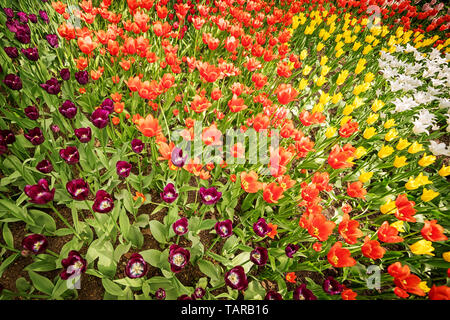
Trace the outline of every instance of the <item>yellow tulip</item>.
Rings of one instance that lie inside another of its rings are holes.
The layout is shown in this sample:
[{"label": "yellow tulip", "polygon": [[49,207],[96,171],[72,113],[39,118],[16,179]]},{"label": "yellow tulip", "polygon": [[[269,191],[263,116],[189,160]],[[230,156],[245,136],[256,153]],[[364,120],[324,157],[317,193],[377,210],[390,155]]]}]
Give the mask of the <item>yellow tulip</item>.
[{"label": "yellow tulip", "polygon": [[305,49],[303,49],[300,54],[299,58],[301,59],[299,60],[304,60],[307,56],[308,55],[308,51]]},{"label": "yellow tulip", "polygon": [[395,159],[393,165],[397,168],[403,167],[404,166],[408,164],[406,161],[408,159],[404,156],[399,156],[401,157],[395,156]]},{"label": "yellow tulip", "polygon": [[391,155],[394,151],[394,149],[392,147],[388,146],[384,146],[379,150],[378,154],[379,158],[383,159]]},{"label": "yellow tulip", "polygon": [[362,171],[358,179],[359,179],[360,182],[365,183],[369,181],[372,177],[374,173],[372,172],[365,172],[363,169]]},{"label": "yellow tulip", "polygon": [[390,224],[390,226],[391,226],[397,229],[399,233],[400,232],[405,232],[404,225],[403,221],[399,220],[395,222]]},{"label": "yellow tulip", "polygon": [[396,147],[397,150],[402,150],[409,146],[411,143],[406,139],[400,138],[400,139]]},{"label": "yellow tulip", "polygon": [[305,77],[306,76],[311,72],[312,68],[311,66],[305,65],[305,66],[302,73]]},{"label": "yellow tulip", "polygon": [[331,100],[333,104],[336,104],[343,99],[343,96],[341,92],[338,93],[333,95],[332,100]]},{"label": "yellow tulip", "polygon": [[321,69],[321,76],[326,76],[329,72],[331,69],[332,68],[326,65],[324,65]]},{"label": "yellow tulip", "polygon": [[380,100],[376,99],[372,104],[372,106],[371,107],[373,112],[378,112],[382,107],[383,109],[384,103],[384,102]]},{"label": "yellow tulip", "polygon": [[410,247],[411,250],[414,254],[419,255],[424,255],[422,254],[434,256],[434,255],[432,252],[434,251],[434,247],[432,246],[432,242],[424,239],[423,239],[416,242],[412,245]]},{"label": "yellow tulip", "polygon": [[363,136],[365,139],[369,139],[373,137],[377,132],[376,133],[376,128],[372,127],[367,127],[369,128],[366,128],[363,134]]},{"label": "yellow tulip", "polygon": [[423,290],[426,294],[427,293],[431,290],[427,285],[426,281],[421,281],[419,284],[419,288]]},{"label": "yellow tulip", "polygon": [[386,121],[384,125],[385,130],[386,129],[390,129],[392,127],[396,126],[395,120],[394,119],[390,119]]},{"label": "yellow tulip", "polygon": [[328,93],[322,92],[319,99],[319,103],[324,104],[322,105],[326,105],[330,100],[330,97]]},{"label": "yellow tulip", "polygon": [[421,186],[428,184],[432,184],[432,181],[430,181],[428,176],[424,176],[422,172],[416,177],[416,179]]},{"label": "yellow tulip", "polygon": [[445,261],[450,262],[450,251],[446,251],[448,252],[444,252],[442,256]]},{"label": "yellow tulip", "polygon": [[440,194],[439,192],[435,192],[434,190],[424,188],[423,191],[423,195],[422,193],[421,199],[422,201],[427,202],[432,200]]},{"label": "yellow tulip", "polygon": [[378,114],[374,113],[373,113],[367,118],[366,122],[370,125],[371,125],[376,122],[379,116]]},{"label": "yellow tulip", "polygon": [[371,45],[366,45],[364,48],[362,53],[364,54],[362,55],[366,55],[367,54],[373,49]]},{"label": "yellow tulip", "polygon": [[441,169],[438,172],[439,175],[443,177],[445,177],[449,175],[450,175],[450,166],[447,166],[443,165]]},{"label": "yellow tulip", "polygon": [[303,77],[300,81],[299,86],[299,90],[301,91],[305,89],[308,84],[308,80],[304,78]]},{"label": "yellow tulip", "polygon": [[405,188],[408,190],[414,190],[420,187],[420,182],[412,177],[410,177],[408,181],[405,185]]},{"label": "yellow tulip", "polygon": [[359,159],[363,156],[367,154],[367,150],[363,147],[361,146],[357,148],[356,147],[355,156],[358,160]]},{"label": "yellow tulip", "polygon": [[316,85],[320,87],[325,83],[326,83],[326,79],[325,77],[321,75],[316,81]]},{"label": "yellow tulip", "polygon": [[358,61],[356,68],[355,69],[355,74],[359,74],[360,73],[365,69],[365,65],[367,61],[366,59],[362,58]]},{"label": "yellow tulip", "polygon": [[348,70],[343,70],[339,73],[336,83],[338,85],[342,85],[345,81],[348,76],[349,73]]},{"label": "yellow tulip", "polygon": [[423,167],[430,165],[435,162],[436,158],[436,157],[432,155],[428,155],[427,157],[426,153],[425,153],[422,158],[418,161],[418,164]]},{"label": "yellow tulip", "polygon": [[408,149],[408,153],[413,154],[424,150],[423,145],[418,143],[416,140]]},{"label": "yellow tulip", "polygon": [[393,199],[388,199],[388,201],[384,204],[380,206],[380,211],[384,214],[391,214],[395,213],[396,206],[395,201],[391,200]]},{"label": "yellow tulip", "polygon": [[345,124],[352,119],[352,116],[344,116],[341,121],[340,124],[341,127]]},{"label": "yellow tulip", "polygon": [[325,133],[325,136],[328,138],[330,138],[334,136],[337,130],[335,127],[328,127]]},{"label": "yellow tulip", "polygon": [[348,105],[349,104],[345,105],[345,106],[342,113],[343,113],[343,115],[347,116],[351,114],[353,112],[354,108],[354,106],[352,105]]},{"label": "yellow tulip", "polygon": [[324,44],[320,42],[319,44],[318,42],[317,48],[316,48],[318,52],[322,50],[324,48]]},{"label": "yellow tulip", "polygon": [[389,130],[387,134],[386,134],[384,139],[389,142],[397,138],[398,137],[398,133],[396,129],[394,128],[393,128]]},{"label": "yellow tulip", "polygon": [[368,72],[365,76],[364,78],[364,82],[366,83],[370,83],[374,80],[375,76],[372,72]]},{"label": "yellow tulip", "polygon": [[353,51],[356,51],[363,45],[359,42],[355,42],[352,48]]}]

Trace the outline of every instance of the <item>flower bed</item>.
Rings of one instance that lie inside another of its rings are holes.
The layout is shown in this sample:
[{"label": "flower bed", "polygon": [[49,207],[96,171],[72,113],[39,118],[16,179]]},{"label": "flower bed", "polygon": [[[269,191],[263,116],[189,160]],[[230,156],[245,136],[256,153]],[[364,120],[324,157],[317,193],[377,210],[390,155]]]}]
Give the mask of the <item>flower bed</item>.
[{"label": "flower bed", "polygon": [[449,189],[450,75],[450,17],[448,4],[382,0],[364,1],[272,1],[256,0],[196,1],[106,0],[60,1],[28,0],[14,2],[3,0],[0,24],[5,27],[0,42],[1,89],[0,100],[0,229],[0,299],[46,299],[289,300],[450,299]]}]

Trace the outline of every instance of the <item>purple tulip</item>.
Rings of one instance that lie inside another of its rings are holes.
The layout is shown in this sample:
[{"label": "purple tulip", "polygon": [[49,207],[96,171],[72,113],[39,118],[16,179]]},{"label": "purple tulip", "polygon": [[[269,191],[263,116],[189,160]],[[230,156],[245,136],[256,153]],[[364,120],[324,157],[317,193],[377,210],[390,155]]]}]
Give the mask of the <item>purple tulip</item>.
[{"label": "purple tulip", "polygon": [[6,129],[2,130],[0,130],[0,142],[6,145],[7,144],[11,144],[15,142],[16,140],[14,133],[10,130]]},{"label": "purple tulip", "polygon": [[50,46],[54,48],[58,48],[58,36],[55,34],[49,34],[45,37]]},{"label": "purple tulip", "polygon": [[124,178],[128,177],[131,171],[132,165],[129,163],[125,161],[117,161],[116,166],[116,171],[118,175]]},{"label": "purple tulip", "polygon": [[24,27],[20,27],[22,28],[17,28],[17,32],[15,32],[15,37],[20,43],[25,44],[29,44],[31,41],[31,32]]},{"label": "purple tulip", "polygon": [[39,145],[43,143],[45,139],[41,129],[39,127],[35,127],[35,128],[29,130],[28,133],[24,134],[25,138],[30,141],[33,145]]},{"label": "purple tulip", "polygon": [[93,124],[98,128],[101,129],[107,126],[109,122],[109,114],[107,111],[100,108],[99,108],[93,111],[90,119]]},{"label": "purple tulip", "polygon": [[288,244],[290,245],[286,246],[285,251],[287,257],[292,258],[294,254],[298,251],[300,247],[298,245],[292,244]]},{"label": "purple tulip", "polygon": [[71,101],[70,100],[66,100],[59,108],[59,112],[65,117],[69,119],[70,119],[74,118],[77,112],[77,108],[75,104]]},{"label": "purple tulip", "polygon": [[144,148],[145,145],[144,144],[140,139],[133,139],[131,142],[131,147],[133,151],[134,152],[138,154],[141,153]]},{"label": "purple tulip", "polygon": [[40,84],[40,85],[47,93],[51,94],[56,95],[61,91],[61,87],[57,79],[56,78],[52,78],[49,80],[45,82],[47,83],[43,84]]},{"label": "purple tulip", "polygon": [[10,32],[17,33],[21,26],[19,21],[17,20],[12,19],[8,19],[5,24],[8,29]]},{"label": "purple tulip", "polygon": [[206,290],[205,289],[201,287],[197,287],[194,291],[193,296],[195,299],[200,299],[206,294]]},{"label": "purple tulip", "polygon": [[263,218],[260,218],[257,222],[253,224],[253,229],[258,236],[263,237],[271,231],[271,229],[266,222],[267,221]]},{"label": "purple tulip", "polygon": [[200,187],[199,192],[201,202],[206,205],[211,205],[215,204],[220,200],[222,193],[217,191],[216,187],[212,187],[207,189],[203,187]]},{"label": "purple tulip", "polygon": [[343,286],[331,276],[329,276],[324,280],[323,285],[323,290],[327,293],[331,295],[335,295],[340,294],[343,290]]},{"label": "purple tulip", "polygon": [[146,262],[140,254],[136,253],[134,253],[129,260],[125,268],[125,273],[128,277],[133,279],[138,278],[144,277],[147,273],[148,269],[148,266]]},{"label": "purple tulip", "polygon": [[5,8],[3,9],[5,13],[8,18],[13,18],[14,16],[14,10],[11,8]]},{"label": "purple tulip", "polygon": [[268,251],[266,248],[262,247],[256,247],[250,254],[250,260],[255,264],[259,266],[263,266],[267,263],[268,259]]},{"label": "purple tulip", "polygon": [[176,235],[180,236],[183,235],[188,232],[188,219],[184,217],[180,219],[179,219],[173,223],[172,227]]},{"label": "purple tulip", "polygon": [[171,203],[175,201],[178,197],[178,193],[177,193],[175,188],[173,184],[169,182],[160,194],[161,197],[163,201],[164,201],[167,203]]},{"label": "purple tulip", "polygon": [[60,274],[60,276],[63,280],[67,280],[68,279],[74,275],[78,275],[82,273],[86,272],[87,266],[87,261],[83,258],[81,256],[77,251],[73,250],[69,252],[69,254],[67,258],[62,260],[61,263],[65,270]]},{"label": "purple tulip", "polygon": [[89,79],[88,71],[84,70],[75,73],[75,77],[78,82],[80,85],[84,85],[88,83]]},{"label": "purple tulip", "polygon": [[34,14],[28,14],[28,19],[33,23],[37,23],[37,16]]},{"label": "purple tulip", "polygon": [[47,23],[49,22],[49,19],[47,14],[46,11],[40,10],[39,11],[39,15],[44,22]]},{"label": "purple tulip", "polygon": [[90,192],[88,183],[82,179],[76,179],[69,181],[66,185],[66,189],[73,199],[80,201],[83,201],[87,199],[89,195],[89,191]]},{"label": "purple tulip", "polygon": [[107,213],[111,211],[114,207],[114,203],[113,199],[110,194],[103,190],[98,190],[96,194],[92,209],[96,212],[101,213]]},{"label": "purple tulip", "polygon": [[248,281],[243,267],[241,266],[237,266],[225,273],[225,284],[229,286],[230,288],[238,290],[243,290],[247,289],[248,285]]},{"label": "purple tulip", "polygon": [[36,185],[26,185],[24,189],[25,194],[30,198],[31,198],[30,202],[37,204],[45,204],[53,200],[55,191],[54,187],[51,191],[49,188],[47,180],[43,179],[40,179]]},{"label": "purple tulip", "polygon": [[171,154],[171,161],[175,166],[180,168],[183,167],[186,161],[187,157],[187,155],[183,156],[183,150],[177,147],[174,147]]},{"label": "purple tulip", "polygon": [[85,127],[87,128],[79,128],[74,130],[75,135],[81,143],[86,143],[90,141],[92,137],[92,131],[90,127]]},{"label": "purple tulip", "polygon": [[21,23],[28,23],[28,15],[24,12],[17,12],[17,16],[19,19]]},{"label": "purple tulip", "polygon": [[216,232],[219,236],[223,238],[227,238],[231,236],[233,232],[232,220],[228,219],[224,221],[220,221],[216,222],[215,227],[214,227]]},{"label": "purple tulip", "polygon": [[64,68],[60,70],[60,75],[62,79],[62,80],[66,81],[70,79],[70,70],[68,68]]},{"label": "purple tulip", "polygon": [[155,298],[159,300],[164,300],[166,297],[166,293],[164,289],[162,288],[158,288],[160,289],[156,290],[155,294]]},{"label": "purple tulip", "polygon": [[55,134],[60,132],[60,130],[59,126],[58,126],[54,124],[50,126],[51,129],[54,134],[55,132]]},{"label": "purple tulip", "polygon": [[24,109],[25,114],[29,119],[34,120],[38,119],[39,117],[39,110],[34,106],[28,106],[28,107]]},{"label": "purple tulip", "polygon": [[7,75],[6,75],[3,81],[5,85],[9,87],[12,90],[21,90],[22,88],[22,82],[20,77],[14,74],[9,74]]},{"label": "purple tulip", "polygon": [[72,146],[69,146],[64,149],[61,149],[59,152],[60,157],[69,164],[74,164],[78,163],[80,158],[79,153],[76,147]]},{"label": "purple tulip", "polygon": [[275,291],[268,291],[264,299],[265,300],[283,300],[283,299],[280,293],[279,293]]},{"label": "purple tulip", "polygon": [[12,59],[16,59],[19,55],[18,49],[15,47],[5,47],[4,50],[7,55]]},{"label": "purple tulip", "polygon": [[293,297],[294,300],[317,300],[317,297],[313,294],[311,290],[307,289],[306,285],[304,284],[302,284],[294,290]]},{"label": "purple tulip", "polygon": [[176,299],[179,300],[195,300],[195,298],[193,298],[193,297],[186,294],[184,294],[180,296]]},{"label": "purple tulip", "polygon": [[102,109],[108,111],[109,115],[110,114],[114,111],[114,103],[111,99],[107,98],[102,102],[101,107]]},{"label": "purple tulip", "polygon": [[170,247],[169,254],[169,258],[168,258],[172,272],[177,273],[181,271],[190,260],[190,252],[187,250],[173,243]]},{"label": "purple tulip", "polygon": [[48,242],[45,236],[44,236],[40,234],[33,234],[26,237],[22,240],[22,247],[26,250],[31,252],[34,254],[39,254],[45,252],[48,246]]},{"label": "purple tulip", "polygon": [[47,174],[53,171],[53,167],[51,162],[48,160],[44,159],[37,164],[36,169],[42,173]]},{"label": "purple tulip", "polygon": [[21,49],[22,52],[27,59],[31,61],[36,61],[39,59],[39,55],[38,50],[36,47],[32,47],[34,48]]}]

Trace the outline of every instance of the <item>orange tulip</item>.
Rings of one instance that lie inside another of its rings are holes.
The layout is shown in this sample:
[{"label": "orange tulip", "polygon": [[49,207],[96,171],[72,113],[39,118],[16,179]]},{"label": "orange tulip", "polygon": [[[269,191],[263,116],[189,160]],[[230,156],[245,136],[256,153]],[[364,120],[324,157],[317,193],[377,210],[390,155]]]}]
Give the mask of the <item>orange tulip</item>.
[{"label": "orange tulip", "polygon": [[137,124],[137,128],[144,136],[149,137],[153,137],[161,133],[162,130],[159,124],[158,120],[151,115],[149,113],[145,119],[143,118],[139,119]]}]

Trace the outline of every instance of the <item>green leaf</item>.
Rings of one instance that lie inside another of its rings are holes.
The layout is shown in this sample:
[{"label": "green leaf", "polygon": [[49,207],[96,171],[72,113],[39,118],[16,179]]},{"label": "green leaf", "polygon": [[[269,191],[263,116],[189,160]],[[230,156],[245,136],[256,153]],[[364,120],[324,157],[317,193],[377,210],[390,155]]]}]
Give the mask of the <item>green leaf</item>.
[{"label": "green leaf", "polygon": [[159,265],[161,253],[160,251],[154,249],[150,249],[140,252],[140,253],[146,262],[155,267],[159,267]]},{"label": "green leaf", "polygon": [[52,294],[52,298],[56,298],[54,299],[61,297],[62,294],[68,290],[68,287],[67,282],[59,278],[53,290]]},{"label": "green leaf", "polygon": [[156,220],[152,220],[149,224],[152,235],[157,241],[164,244],[167,243],[166,236],[167,236],[167,232],[165,227],[163,224]]},{"label": "green leaf", "polygon": [[220,275],[214,264],[209,261],[201,259],[197,262],[198,268],[199,266],[200,271],[209,277],[214,280],[218,280],[220,277]]},{"label": "green leaf", "polygon": [[114,261],[119,262],[120,259],[122,255],[128,252],[131,247],[131,243],[127,243],[129,244],[122,244],[118,245],[116,249],[114,251],[113,257]]},{"label": "green leaf", "polygon": [[110,280],[106,278],[103,278],[102,280],[102,284],[106,291],[107,292],[112,295],[117,296],[119,297],[124,295],[124,292],[119,285]]},{"label": "green leaf", "polygon": [[29,270],[28,272],[34,287],[39,291],[46,294],[51,295],[53,291],[54,287],[53,283],[47,278],[36,273],[36,272]]},{"label": "green leaf", "polygon": [[0,266],[0,277],[1,277],[3,273],[6,269],[16,258],[20,256],[20,253],[16,253],[11,255],[3,261],[1,265]]},{"label": "green leaf", "polygon": [[9,228],[7,223],[4,223],[3,228],[3,239],[8,247],[13,248],[14,248],[14,239],[12,233]]}]

